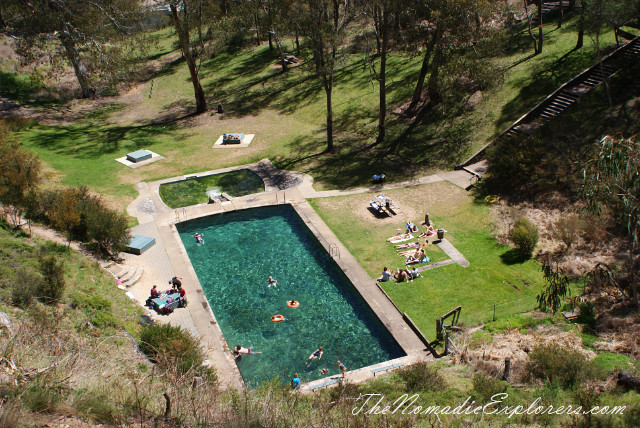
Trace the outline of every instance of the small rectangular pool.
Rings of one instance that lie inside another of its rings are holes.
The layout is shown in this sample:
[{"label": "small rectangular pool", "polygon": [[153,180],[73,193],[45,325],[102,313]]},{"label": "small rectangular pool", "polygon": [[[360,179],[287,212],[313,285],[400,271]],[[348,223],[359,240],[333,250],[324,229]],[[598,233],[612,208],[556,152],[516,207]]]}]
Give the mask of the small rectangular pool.
[{"label": "small rectangular pool", "polygon": [[[237,366],[249,386],[278,376],[287,383],[295,372],[305,382],[340,373],[335,361],[340,360],[351,370],[406,355],[382,323],[290,205],[282,205],[230,212],[179,223],[176,227],[206,296],[230,349],[240,345],[263,353],[254,355],[243,355]],[[325,350],[321,360],[308,364],[308,356],[321,345]],[[197,232],[204,235],[205,245],[198,245],[193,236]],[[275,314],[283,315],[287,321],[273,322],[270,318]],[[293,299],[301,303],[298,308],[289,308],[286,302]],[[277,280],[277,288],[268,288],[269,275]],[[320,373],[323,368],[329,369],[327,374]]]}]

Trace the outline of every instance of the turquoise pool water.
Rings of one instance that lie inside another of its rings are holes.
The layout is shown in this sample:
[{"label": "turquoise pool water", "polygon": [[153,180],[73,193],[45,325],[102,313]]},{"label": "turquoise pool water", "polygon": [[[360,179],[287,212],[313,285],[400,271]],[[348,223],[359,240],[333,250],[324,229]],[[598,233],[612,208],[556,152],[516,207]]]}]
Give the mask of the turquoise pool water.
[{"label": "turquoise pool water", "polygon": [[[254,355],[243,355],[238,365],[245,382],[250,385],[278,376],[287,383],[296,371],[304,382],[339,373],[336,363],[338,359],[351,370],[402,356],[403,351],[337,265],[330,257],[291,206],[284,205],[238,211],[211,216],[178,224],[177,229],[193,266],[230,349],[239,344],[263,353]],[[308,365],[308,356],[321,345],[325,350],[321,360]],[[205,245],[198,245],[192,236],[196,232],[203,233]],[[297,308],[289,308],[286,301],[296,299],[301,305]],[[277,282],[277,289],[267,287],[270,274]],[[283,315],[287,321],[271,322],[271,317],[277,314]],[[324,375],[319,371],[325,367],[329,372]]]}]

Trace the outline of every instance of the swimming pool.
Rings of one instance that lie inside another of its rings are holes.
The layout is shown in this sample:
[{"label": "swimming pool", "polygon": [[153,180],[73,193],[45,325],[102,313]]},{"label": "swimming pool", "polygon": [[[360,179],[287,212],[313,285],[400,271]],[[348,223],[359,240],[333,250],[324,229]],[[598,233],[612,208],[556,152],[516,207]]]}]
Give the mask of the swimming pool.
[{"label": "swimming pool", "polygon": [[[351,370],[406,355],[378,318],[290,205],[279,205],[224,213],[176,224],[179,234],[208,301],[230,348],[241,345],[263,353],[255,355],[244,355],[237,365],[246,383],[250,385],[278,376],[287,383],[296,371],[304,382],[339,373],[335,360],[340,360]],[[309,355],[320,346],[325,347],[322,359],[307,365]],[[197,245],[193,236],[197,231],[204,235],[205,245]],[[277,289],[267,287],[270,274],[277,280]],[[298,308],[288,308],[287,301],[293,299],[301,303]],[[287,321],[273,322],[270,318],[275,314],[283,315]],[[327,374],[320,373],[323,368],[329,369]]]}]

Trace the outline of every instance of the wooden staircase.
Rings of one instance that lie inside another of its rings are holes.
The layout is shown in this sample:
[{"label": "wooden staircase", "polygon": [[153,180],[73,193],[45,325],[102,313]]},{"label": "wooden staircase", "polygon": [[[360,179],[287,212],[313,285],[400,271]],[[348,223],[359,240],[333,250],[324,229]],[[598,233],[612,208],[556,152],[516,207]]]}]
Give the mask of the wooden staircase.
[{"label": "wooden staircase", "polygon": [[[548,2],[544,1],[542,5],[543,25],[544,23],[544,17],[557,9],[559,9],[561,4],[562,4],[563,9],[568,10],[570,6],[570,1],[564,1],[563,2],[557,1],[552,1]],[[539,25],[538,20],[538,15],[539,14],[535,13],[531,15],[531,26],[536,27]],[[575,7],[578,8],[580,2],[576,1]],[[529,1],[529,4],[536,3],[533,1]]]},{"label": "wooden staircase", "polygon": [[[512,138],[526,136],[531,134],[546,122],[553,119],[568,109],[582,97],[600,85],[630,64],[640,61],[640,36],[636,36],[627,43],[623,45],[610,54],[563,85],[515,122],[495,139]],[[483,157],[486,149],[493,141],[486,145],[468,159],[455,167],[460,169],[478,161]]]}]

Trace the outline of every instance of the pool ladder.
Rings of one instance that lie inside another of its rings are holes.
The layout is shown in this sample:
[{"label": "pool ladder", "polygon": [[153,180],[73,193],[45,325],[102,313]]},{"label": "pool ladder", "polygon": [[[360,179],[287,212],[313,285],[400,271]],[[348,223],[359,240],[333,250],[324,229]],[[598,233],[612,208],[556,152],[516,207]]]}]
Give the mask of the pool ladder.
[{"label": "pool ladder", "polygon": [[175,215],[176,219],[175,221],[176,223],[187,220],[187,213],[185,208],[175,210]]},{"label": "pool ladder", "polygon": [[340,251],[338,246],[334,243],[333,243],[331,244],[330,245],[330,253],[331,257],[335,258],[340,259]]}]

